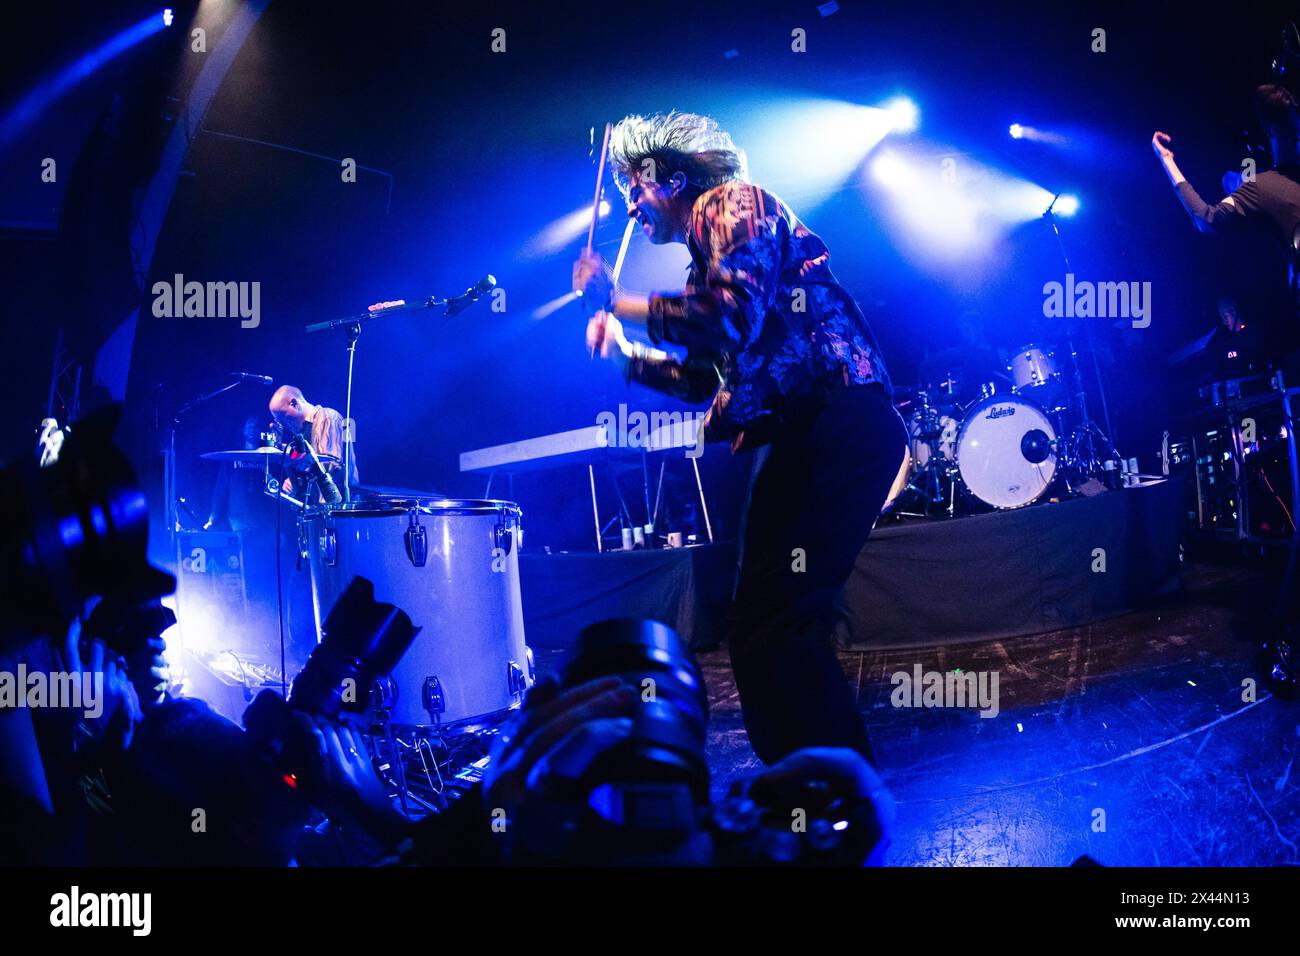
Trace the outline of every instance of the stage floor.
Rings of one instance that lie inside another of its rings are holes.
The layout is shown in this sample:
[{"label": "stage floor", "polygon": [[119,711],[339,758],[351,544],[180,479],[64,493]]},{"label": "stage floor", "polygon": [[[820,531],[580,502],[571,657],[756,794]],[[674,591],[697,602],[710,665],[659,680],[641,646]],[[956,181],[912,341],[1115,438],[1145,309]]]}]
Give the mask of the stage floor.
[{"label": "stage floor", "polygon": [[[882,773],[899,804],[890,865],[979,865],[1064,866],[1085,853],[1105,865],[1238,866],[1300,864],[1300,771],[1292,773],[1300,747],[1300,704],[1274,698],[1261,688],[1254,703],[1244,702],[1242,681],[1252,675],[1254,649],[1242,620],[1270,594],[1264,576],[1237,568],[1198,566],[1188,574],[1188,593],[1163,607],[1124,615],[1097,624],[1026,637],[907,650],[843,650],[841,660],[855,686]],[[992,719],[953,709],[897,709],[891,706],[891,674],[920,665],[927,671],[998,671],[1001,713]],[[725,649],[701,654],[713,706],[709,750],[718,794],[736,776],[758,765],[745,734]],[[555,665],[564,653],[547,650],[538,661]],[[1104,811],[1104,832],[1094,832],[1099,812]]]}]

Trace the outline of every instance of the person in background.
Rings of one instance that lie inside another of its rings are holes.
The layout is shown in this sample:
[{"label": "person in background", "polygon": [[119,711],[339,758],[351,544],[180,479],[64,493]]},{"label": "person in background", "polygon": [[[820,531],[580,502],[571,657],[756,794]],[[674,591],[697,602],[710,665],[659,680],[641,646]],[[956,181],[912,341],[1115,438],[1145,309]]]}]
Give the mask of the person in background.
[{"label": "person in background", "polygon": [[[332,473],[342,489],[341,477],[345,458],[345,438],[352,446],[352,436],[346,435],[344,418],[336,409],[309,403],[299,388],[289,385],[281,385],[274,393],[268,406],[275,422],[287,441],[299,435],[305,436],[321,460],[326,470]],[[350,465],[347,481],[349,487],[357,487],[359,481],[355,450],[353,446],[348,449]],[[292,484],[287,484],[286,491],[292,493]]]},{"label": "person in background", "polygon": [[1268,137],[1274,168],[1258,172],[1217,203],[1206,203],[1176,164],[1169,134],[1156,130],[1150,142],[1164,172],[1196,229],[1203,234],[1221,234],[1240,242],[1262,237],[1279,256],[1279,261],[1289,265],[1292,294],[1284,307],[1286,313],[1259,317],[1266,320],[1259,330],[1262,345],[1276,365],[1295,372],[1290,376],[1300,382],[1300,363],[1295,355],[1300,348],[1300,305],[1295,294],[1300,291],[1300,159],[1300,106],[1292,93],[1282,85],[1259,85],[1254,96],[1257,116]]},{"label": "person in background", "polygon": [[[265,486],[265,465],[243,462],[227,462],[222,464],[214,487],[209,517],[202,529],[207,530],[220,530],[227,526],[231,531],[240,532],[265,528],[273,519]],[[255,450],[263,445],[258,417],[249,415],[244,422],[242,432],[244,450]]]},{"label": "person in background", "polygon": [[[1198,231],[1209,234],[1224,233],[1238,242],[1262,236],[1287,266],[1289,289],[1284,304],[1258,317],[1264,320],[1257,332],[1262,356],[1282,370],[1288,386],[1300,382],[1300,105],[1292,92],[1282,85],[1268,84],[1257,87],[1254,97],[1257,117],[1268,137],[1274,168],[1258,173],[1216,204],[1207,204],[1183,175],[1170,148],[1171,136],[1156,130],[1150,144],[1179,199]],[[1267,642],[1266,649],[1274,660],[1269,675],[1280,692],[1300,693],[1300,665],[1295,656],[1300,647],[1300,589],[1295,582],[1300,561],[1300,529],[1294,529],[1288,563],[1274,606],[1283,628],[1282,635]],[[1230,315],[1222,318],[1230,333],[1239,320]]]}]

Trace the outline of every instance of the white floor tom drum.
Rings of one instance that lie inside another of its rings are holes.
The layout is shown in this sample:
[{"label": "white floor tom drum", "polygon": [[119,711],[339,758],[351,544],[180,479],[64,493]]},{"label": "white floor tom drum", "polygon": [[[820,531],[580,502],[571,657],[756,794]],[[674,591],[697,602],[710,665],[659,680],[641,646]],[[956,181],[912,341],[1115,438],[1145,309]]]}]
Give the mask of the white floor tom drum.
[{"label": "white floor tom drum", "polygon": [[307,516],[306,527],[318,637],[325,615],[355,575],[373,581],[376,599],[400,606],[421,630],[392,674],[388,690],[390,718],[394,724],[408,726],[448,725],[498,716],[518,705],[533,680],[530,654],[525,644],[519,577],[520,508],[512,502],[488,500],[390,498],[358,501]]}]

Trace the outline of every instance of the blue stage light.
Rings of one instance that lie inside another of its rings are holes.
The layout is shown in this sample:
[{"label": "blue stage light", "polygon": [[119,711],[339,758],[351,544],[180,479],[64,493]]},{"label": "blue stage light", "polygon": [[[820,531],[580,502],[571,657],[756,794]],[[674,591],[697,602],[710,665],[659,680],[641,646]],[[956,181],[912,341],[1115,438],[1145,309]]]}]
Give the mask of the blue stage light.
[{"label": "blue stage light", "polygon": [[893,131],[902,133],[911,132],[917,129],[919,125],[919,109],[915,103],[906,97],[899,96],[892,99],[881,107],[887,111],[891,119]]},{"label": "blue stage light", "polygon": [[871,163],[871,171],[876,180],[889,188],[894,189],[906,186],[915,180],[915,173],[902,158],[893,153],[882,153]]},{"label": "blue stage light", "polygon": [[156,13],[120,32],[57,71],[44,77],[4,115],[0,117],[0,148],[7,147],[48,109],[71,89],[110,62],[154,34],[165,29]]},{"label": "blue stage light", "polygon": [[1009,128],[1009,134],[1013,139],[1030,141],[1059,147],[1067,145],[1068,141],[1066,136],[1058,131],[1044,129],[1030,125],[1018,123],[1012,123]]},{"label": "blue stage light", "polygon": [[[944,146],[908,142],[884,148],[869,161],[867,172],[874,188],[874,205],[893,221],[896,243],[924,267],[945,269],[961,263],[970,264],[987,260],[1007,233],[1022,224],[1039,219],[1052,202],[1054,192],[1000,168],[982,162],[976,157]],[[1075,214],[1080,203],[1074,195],[1061,195],[1053,212],[1065,217]]]},{"label": "blue stage light", "polygon": [[163,21],[165,27],[170,27],[173,22],[173,10],[170,8],[165,8],[162,13]]},{"label": "blue stage light", "polygon": [[782,194],[792,192],[800,210],[806,212],[841,187],[893,128],[894,118],[884,109],[839,100],[817,99],[765,100],[757,100],[730,127],[732,135],[746,146],[752,179]]},{"label": "blue stage light", "polygon": [[1078,197],[1072,194],[1062,194],[1056,201],[1054,208],[1054,212],[1059,216],[1070,217],[1077,213],[1080,205]]}]

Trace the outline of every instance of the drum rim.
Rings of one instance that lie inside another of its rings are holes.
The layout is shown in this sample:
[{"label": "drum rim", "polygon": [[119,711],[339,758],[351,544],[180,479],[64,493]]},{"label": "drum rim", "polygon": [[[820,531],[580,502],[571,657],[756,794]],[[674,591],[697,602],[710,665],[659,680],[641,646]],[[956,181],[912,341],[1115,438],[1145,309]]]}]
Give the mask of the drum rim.
[{"label": "drum rim", "polygon": [[1054,357],[1054,350],[1041,345],[1036,342],[1031,341],[1017,349],[1011,354],[1014,356],[1019,356],[1031,350],[1039,351],[1050,357]]},{"label": "drum rim", "polygon": [[382,517],[399,515],[415,512],[432,516],[443,514],[460,514],[473,515],[506,514],[517,516],[522,514],[522,508],[515,502],[497,499],[429,498],[393,498],[384,499],[368,499],[349,502],[336,506],[321,506],[308,511],[313,516],[326,515],[337,518],[358,517]]},{"label": "drum rim", "polygon": [[960,454],[961,443],[966,434],[968,425],[973,422],[977,413],[982,410],[982,406],[1010,400],[1018,400],[1035,409],[1043,416],[1051,430],[1050,438],[1054,440],[1058,438],[1055,427],[1052,423],[1048,411],[1037,402],[1026,396],[1014,392],[1004,398],[993,396],[981,400],[971,407],[963,417],[953,449],[953,459],[958,475],[969,493],[985,504],[999,511],[1007,511],[1020,509],[1036,503],[1047,491],[1055,480],[1058,462],[1058,457],[1054,451],[1051,455],[1052,467],[1051,475],[1034,497],[1022,504],[1007,506],[993,504],[981,497],[972,489],[961,471]]},{"label": "drum rim", "polygon": [[1037,352],[1042,356],[1041,363],[1048,372],[1047,376],[1041,381],[1030,381],[1024,384],[1013,383],[1011,389],[1013,394],[1022,389],[1044,388],[1061,382],[1062,372],[1057,366],[1055,351],[1031,342],[1017,350],[1008,361],[1006,369],[1014,378],[1027,366],[1032,376],[1036,365],[1040,364],[1040,360],[1031,357],[1031,353]]}]

